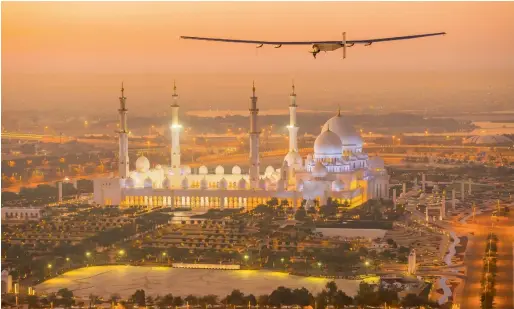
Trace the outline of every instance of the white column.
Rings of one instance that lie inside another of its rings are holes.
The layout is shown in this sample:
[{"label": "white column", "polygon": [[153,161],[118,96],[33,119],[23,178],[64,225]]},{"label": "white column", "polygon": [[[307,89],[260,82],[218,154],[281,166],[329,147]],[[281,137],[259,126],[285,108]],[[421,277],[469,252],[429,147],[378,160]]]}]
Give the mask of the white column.
[{"label": "white column", "polygon": [[297,135],[299,127],[297,125],[297,119],[296,110],[297,106],[296,101],[295,87],[293,82],[292,89],[292,93],[290,94],[290,98],[291,102],[289,106],[290,116],[290,122],[288,126],[287,126],[289,133],[289,152],[293,151],[298,152],[298,148]]},{"label": "white column", "polygon": [[445,218],[446,214],[446,196],[445,192],[443,192],[442,197],[441,207],[440,216],[440,220],[443,220]]},{"label": "white column", "polygon": [[426,184],[426,177],[424,173],[422,173],[422,191],[425,192]]},{"label": "white column", "polygon": [[259,161],[259,139],[260,131],[258,130],[257,117],[259,110],[257,107],[257,98],[255,95],[255,87],[253,84],[253,94],[250,98],[250,128],[250,167],[249,171],[250,185],[251,188],[258,188],[260,162]]},{"label": "white column", "polygon": [[461,183],[461,201],[464,201],[465,195],[465,183],[463,180]]},{"label": "white column", "polygon": [[396,188],[393,188],[393,199],[392,197],[394,206],[395,210],[396,208],[396,200],[397,196],[396,195]]},{"label": "white column", "polygon": [[129,174],[129,167],[128,144],[128,133],[129,133],[127,125],[127,114],[128,110],[126,107],[126,97],[124,97],[124,88],[122,83],[120,102],[120,108],[118,109],[120,117],[119,130],[118,129],[119,139],[119,178],[123,179],[127,178]]},{"label": "white column", "polygon": [[472,180],[473,179],[469,178],[469,193],[471,196],[472,192]]},{"label": "white column", "polygon": [[58,202],[62,202],[63,198],[63,191],[62,182],[58,182]]},{"label": "white column", "polygon": [[425,217],[426,222],[429,222],[429,213],[428,215],[429,208],[427,204],[426,208]]},{"label": "white column", "polygon": [[174,81],[174,92],[172,96],[173,103],[170,105],[171,111],[171,162],[171,166],[172,170],[175,175],[180,175],[181,169],[180,170],[181,162],[180,139],[180,132],[182,127],[179,121],[179,111],[178,96],[176,92],[176,85]]},{"label": "white column", "polygon": [[452,191],[452,209],[455,210],[456,204],[456,192],[454,188]]},{"label": "white column", "polygon": [[402,192],[405,197],[406,194],[406,183],[403,183]]}]

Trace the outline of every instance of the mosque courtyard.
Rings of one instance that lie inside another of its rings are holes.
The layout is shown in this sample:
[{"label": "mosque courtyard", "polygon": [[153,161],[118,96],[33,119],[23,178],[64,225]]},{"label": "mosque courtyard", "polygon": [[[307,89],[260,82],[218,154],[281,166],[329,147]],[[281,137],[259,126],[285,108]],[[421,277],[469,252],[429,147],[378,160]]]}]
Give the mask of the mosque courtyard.
[{"label": "mosque courtyard", "polygon": [[[39,294],[55,292],[63,288],[67,288],[73,291],[74,295],[80,297],[87,297],[91,294],[106,298],[118,293],[123,299],[130,297],[136,290],[141,289],[145,290],[146,295],[156,296],[171,293],[178,296],[196,295],[201,296],[211,294],[223,297],[231,293],[233,289],[238,289],[247,294],[261,295],[270,293],[281,285],[292,289],[305,287],[312,293],[320,292],[328,281],[332,280],[322,278],[293,276],[285,273],[260,270],[219,270],[197,269],[184,269],[164,267],[152,267],[115,265],[117,266],[102,266],[86,267],[71,271],[42,283],[35,287]],[[350,296],[354,296],[357,292],[361,280],[334,279],[338,287]]]}]

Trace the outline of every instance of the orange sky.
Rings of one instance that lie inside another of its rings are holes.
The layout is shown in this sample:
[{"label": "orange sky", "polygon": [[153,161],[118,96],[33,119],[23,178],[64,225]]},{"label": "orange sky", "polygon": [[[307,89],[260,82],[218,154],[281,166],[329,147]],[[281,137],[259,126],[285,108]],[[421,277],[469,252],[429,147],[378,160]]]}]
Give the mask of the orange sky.
[{"label": "orange sky", "polygon": [[[54,109],[87,109],[104,110],[117,103],[119,82],[125,80],[130,107],[142,112],[165,110],[170,97],[172,80],[176,78],[184,105],[190,108],[246,108],[252,79],[256,80],[262,109],[276,107],[279,102],[286,104],[291,78],[296,80],[300,104],[309,108],[320,106],[329,107],[340,102],[347,107],[355,104],[382,105],[423,102],[476,104],[488,99],[486,94],[492,90],[496,100],[513,102],[514,42],[514,3],[458,2],[364,3],[346,2],[333,3],[285,2],[240,3],[132,2],[2,2],[2,106],[4,110],[27,108]],[[358,39],[446,31],[448,36],[349,48],[346,61],[341,60],[341,52],[321,53],[315,61],[305,47],[262,48],[256,51],[255,46],[178,40],[180,35],[225,37],[270,40],[338,40],[342,31],[346,31],[349,39]]]}]

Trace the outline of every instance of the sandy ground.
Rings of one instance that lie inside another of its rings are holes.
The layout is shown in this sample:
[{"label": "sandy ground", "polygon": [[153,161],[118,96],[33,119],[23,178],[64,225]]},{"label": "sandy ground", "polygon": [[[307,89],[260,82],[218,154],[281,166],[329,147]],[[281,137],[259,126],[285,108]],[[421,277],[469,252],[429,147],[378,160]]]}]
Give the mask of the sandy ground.
[{"label": "sandy ground", "polygon": [[[298,288],[305,287],[312,293],[320,291],[329,280],[320,278],[291,276],[283,273],[259,270],[239,270],[235,271],[221,270],[184,269],[161,267],[127,266],[98,266],[74,270],[44,282],[35,287],[38,293],[54,292],[62,288],[67,288],[73,291],[75,296],[86,297],[92,294],[106,298],[115,293],[119,294],[122,298],[126,298],[133,294],[137,289],[144,289],[147,295],[157,296],[171,293],[175,296],[200,295],[214,294],[223,297],[230,293],[233,289],[239,289],[244,293],[258,295],[269,293],[281,285],[290,288]],[[352,296],[356,294],[360,281],[352,280],[337,279],[336,282],[339,288]]]}]

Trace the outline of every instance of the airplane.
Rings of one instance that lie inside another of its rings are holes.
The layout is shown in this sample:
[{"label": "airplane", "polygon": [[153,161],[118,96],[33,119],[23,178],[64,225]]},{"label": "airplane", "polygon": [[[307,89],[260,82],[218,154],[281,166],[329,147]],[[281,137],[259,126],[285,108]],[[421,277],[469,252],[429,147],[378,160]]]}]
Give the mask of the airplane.
[{"label": "airplane", "polygon": [[338,41],[267,41],[245,40],[217,38],[203,37],[181,36],[180,39],[224,42],[233,43],[256,44],[258,49],[266,45],[274,45],[275,48],[279,48],[283,45],[312,45],[311,53],[315,60],[318,53],[322,51],[326,52],[336,50],[343,47],[343,59],[346,59],[346,48],[354,46],[356,44],[362,44],[365,46],[369,46],[374,43],[392,41],[412,39],[432,36],[445,35],[447,32],[443,32],[394,37],[359,40],[346,40],[346,32],[342,32],[342,40]]}]

